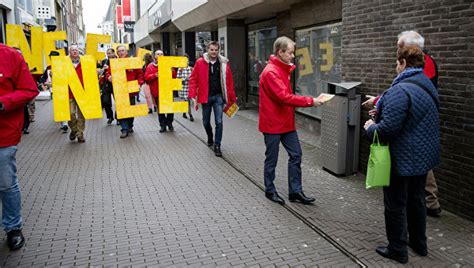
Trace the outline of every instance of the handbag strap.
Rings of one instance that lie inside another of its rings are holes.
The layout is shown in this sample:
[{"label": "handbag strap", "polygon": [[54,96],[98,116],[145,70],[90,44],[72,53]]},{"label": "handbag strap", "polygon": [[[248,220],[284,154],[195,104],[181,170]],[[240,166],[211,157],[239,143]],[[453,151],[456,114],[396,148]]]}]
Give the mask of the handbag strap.
[{"label": "handbag strap", "polygon": [[377,130],[374,130],[373,141],[372,143],[375,143],[377,140],[377,145],[381,146],[380,145],[380,143],[379,138],[377,132]]},{"label": "handbag strap", "polygon": [[406,80],[405,80],[401,83],[406,83],[413,84],[419,87],[425,91],[432,99],[435,104],[438,111],[439,113],[439,103],[437,99],[433,96],[428,88],[424,85],[418,81],[417,81],[413,79],[408,79]]}]

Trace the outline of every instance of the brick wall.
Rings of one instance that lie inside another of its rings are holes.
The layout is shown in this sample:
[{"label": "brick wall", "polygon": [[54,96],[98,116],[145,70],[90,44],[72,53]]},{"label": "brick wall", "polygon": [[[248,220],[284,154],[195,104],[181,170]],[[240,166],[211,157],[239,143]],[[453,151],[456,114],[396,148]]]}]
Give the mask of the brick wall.
[{"label": "brick wall", "polygon": [[[474,98],[474,86],[473,81],[474,69],[474,4],[472,0],[449,0],[436,1],[414,0],[407,1],[391,0],[343,0],[342,10],[343,32],[343,76],[345,80],[359,80],[363,82],[359,94],[378,94],[388,88],[395,75],[395,59],[397,35],[404,30],[418,30],[425,38],[425,47],[436,60],[439,68],[439,83],[441,131],[441,162],[439,167],[434,170],[439,187],[439,197],[443,208],[469,219],[474,219]],[[360,169],[365,172],[369,144],[365,138],[361,138]],[[363,111],[361,125],[369,118]]]}]

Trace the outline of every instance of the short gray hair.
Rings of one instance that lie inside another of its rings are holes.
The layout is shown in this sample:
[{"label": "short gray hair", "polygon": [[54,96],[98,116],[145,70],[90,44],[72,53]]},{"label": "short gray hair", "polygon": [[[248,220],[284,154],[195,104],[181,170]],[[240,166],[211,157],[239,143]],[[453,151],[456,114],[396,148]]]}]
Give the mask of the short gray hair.
[{"label": "short gray hair", "polygon": [[406,46],[414,45],[423,50],[424,46],[424,39],[418,32],[411,30],[409,31],[404,31],[398,35],[398,39],[397,46],[401,47]]},{"label": "short gray hair", "polygon": [[116,47],[117,51],[118,51],[120,47],[126,48],[124,49],[128,51],[127,45],[126,47],[124,44],[121,44]]},{"label": "short gray hair", "polygon": [[153,55],[156,57],[157,55],[157,53],[162,53],[160,54],[164,55],[164,52],[162,50],[158,49],[157,51],[156,49]]},{"label": "short gray hair", "polygon": [[279,50],[285,51],[287,50],[289,45],[293,43],[293,47],[296,43],[293,40],[285,36],[281,36],[276,39],[273,45],[273,53],[276,55]]}]

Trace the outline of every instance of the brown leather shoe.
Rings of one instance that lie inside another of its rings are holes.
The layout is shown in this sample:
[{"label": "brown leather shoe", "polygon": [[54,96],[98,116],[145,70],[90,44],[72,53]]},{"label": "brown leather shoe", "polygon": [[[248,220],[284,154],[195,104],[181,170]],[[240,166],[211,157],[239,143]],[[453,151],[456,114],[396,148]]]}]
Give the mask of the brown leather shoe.
[{"label": "brown leather shoe", "polygon": [[78,141],[78,143],[84,143],[86,141],[84,137],[80,136],[82,137],[77,137]]}]

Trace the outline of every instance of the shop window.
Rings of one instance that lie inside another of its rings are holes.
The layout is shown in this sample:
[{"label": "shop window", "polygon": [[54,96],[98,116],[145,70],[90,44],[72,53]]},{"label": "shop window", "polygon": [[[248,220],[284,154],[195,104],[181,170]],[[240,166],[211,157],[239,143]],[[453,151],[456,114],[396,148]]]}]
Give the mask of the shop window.
[{"label": "shop window", "polygon": [[262,29],[248,31],[248,60],[247,58],[248,65],[247,69],[248,77],[248,94],[258,96],[259,92],[259,81],[260,75],[267,63],[270,55],[273,53],[273,44],[277,37],[277,31],[276,27],[271,27]]},{"label": "shop window", "polygon": [[[341,52],[342,30],[342,23],[336,23],[327,25],[298,30],[295,33],[296,40],[295,63],[297,64],[295,90],[296,94],[301,95],[308,95],[316,97],[321,93],[327,92],[327,82],[341,82],[341,67],[342,61]],[[310,108],[299,108],[298,111],[313,117],[321,119],[321,108],[312,107]]]}]

